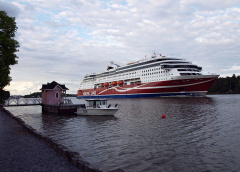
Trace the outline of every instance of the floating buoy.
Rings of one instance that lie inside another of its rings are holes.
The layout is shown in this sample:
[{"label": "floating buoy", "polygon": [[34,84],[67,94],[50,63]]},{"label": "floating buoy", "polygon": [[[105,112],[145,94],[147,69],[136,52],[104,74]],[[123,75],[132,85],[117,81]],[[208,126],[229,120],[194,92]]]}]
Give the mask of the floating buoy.
[{"label": "floating buoy", "polygon": [[162,118],[166,118],[166,115],[162,115]]}]

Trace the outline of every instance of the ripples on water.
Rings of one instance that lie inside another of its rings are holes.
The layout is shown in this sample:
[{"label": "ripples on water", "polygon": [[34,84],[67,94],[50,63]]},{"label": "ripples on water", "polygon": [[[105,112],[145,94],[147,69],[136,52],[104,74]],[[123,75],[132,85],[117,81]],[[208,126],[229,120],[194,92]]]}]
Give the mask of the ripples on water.
[{"label": "ripples on water", "polygon": [[[41,106],[23,107],[8,107],[15,115],[21,117],[27,123],[45,135],[53,138],[73,151],[79,152],[84,159],[94,166],[106,171],[121,168],[127,172],[144,171],[154,172],[157,171],[240,171],[240,117],[239,113],[240,107],[240,95],[213,95],[215,96],[191,98],[192,97],[182,98],[134,99],[113,99],[108,101],[113,104],[117,103],[120,104],[120,109],[115,115],[115,117],[100,116],[61,116],[41,114]],[[83,100],[73,99],[76,104]],[[161,118],[162,114],[167,115],[166,119]]]}]

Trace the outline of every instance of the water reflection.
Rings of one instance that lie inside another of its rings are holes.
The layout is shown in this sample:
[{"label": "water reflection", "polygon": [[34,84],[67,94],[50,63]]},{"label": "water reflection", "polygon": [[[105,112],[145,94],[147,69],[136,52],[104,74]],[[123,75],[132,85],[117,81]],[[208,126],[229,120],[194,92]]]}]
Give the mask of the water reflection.
[{"label": "water reflection", "polygon": [[79,116],[79,118],[81,118],[85,120],[89,125],[106,125],[112,122],[113,121],[117,120],[118,118],[115,116]]},{"label": "water reflection", "polygon": [[42,117],[42,128],[44,132],[45,135],[47,135],[52,132],[57,132],[64,133],[65,129],[66,125],[67,127],[68,125],[69,120],[73,120],[74,118],[74,116],[59,116],[55,114],[51,114],[45,113],[41,115]]}]

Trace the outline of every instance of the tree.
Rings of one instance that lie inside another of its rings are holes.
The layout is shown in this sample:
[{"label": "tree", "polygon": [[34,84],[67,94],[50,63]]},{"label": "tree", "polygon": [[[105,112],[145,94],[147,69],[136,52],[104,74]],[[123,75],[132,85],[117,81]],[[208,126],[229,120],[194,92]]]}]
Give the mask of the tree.
[{"label": "tree", "polygon": [[9,91],[5,91],[1,89],[0,90],[0,96],[1,94],[0,99],[0,104],[4,102],[8,97],[9,99],[10,93]]},{"label": "tree", "polygon": [[221,78],[221,77],[216,80],[216,81],[209,90],[209,93],[233,93],[237,94],[240,93],[240,76],[236,77],[236,76],[234,73],[232,77]]},{"label": "tree", "polygon": [[4,88],[5,86],[9,85],[11,80],[12,80],[10,76],[10,65],[18,64],[17,63],[17,55],[15,54],[18,50],[19,44],[19,42],[14,39],[17,28],[15,20],[15,17],[9,17],[5,11],[0,11],[0,100],[0,104],[4,102],[1,101],[7,98],[9,94],[10,93],[5,93]]}]

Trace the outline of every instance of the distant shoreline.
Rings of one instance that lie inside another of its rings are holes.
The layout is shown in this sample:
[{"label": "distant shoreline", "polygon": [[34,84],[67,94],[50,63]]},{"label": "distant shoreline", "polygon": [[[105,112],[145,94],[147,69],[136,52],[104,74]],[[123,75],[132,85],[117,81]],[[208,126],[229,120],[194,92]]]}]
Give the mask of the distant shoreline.
[{"label": "distant shoreline", "polygon": [[240,94],[240,93],[208,93],[205,95],[218,95],[229,94],[227,95],[231,94],[235,94],[233,95],[238,94]]}]

